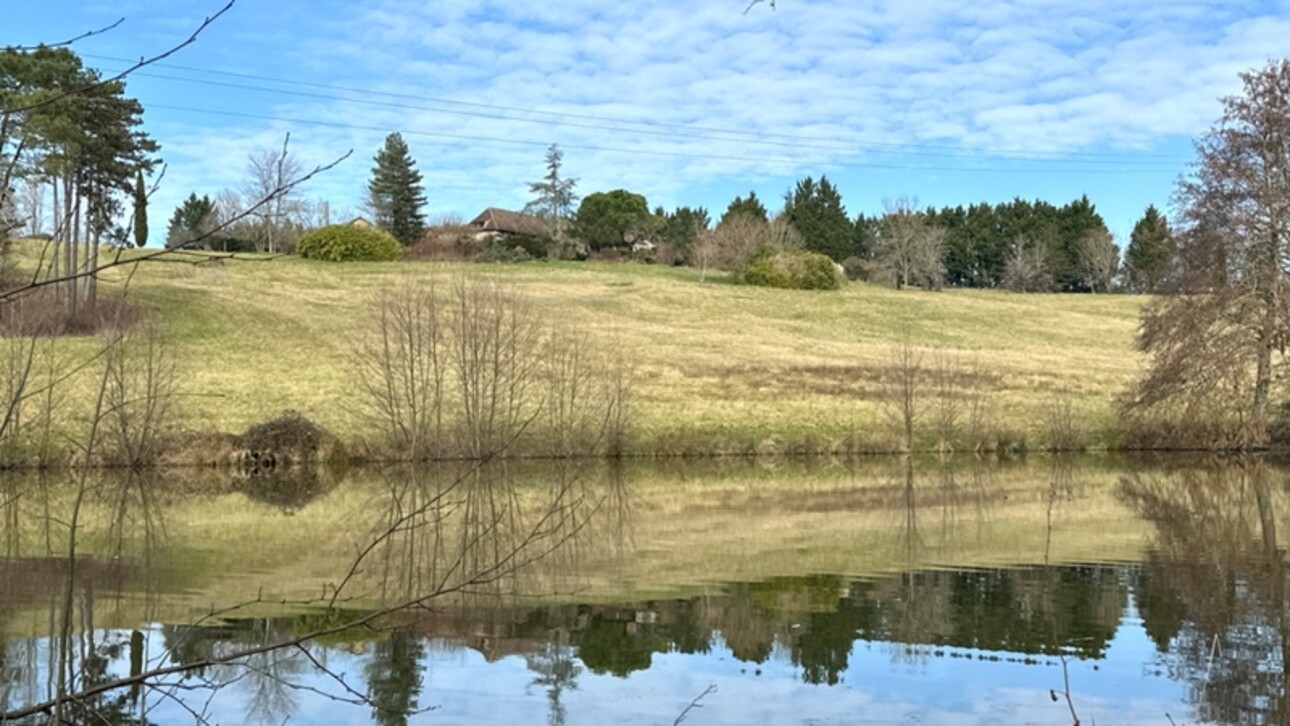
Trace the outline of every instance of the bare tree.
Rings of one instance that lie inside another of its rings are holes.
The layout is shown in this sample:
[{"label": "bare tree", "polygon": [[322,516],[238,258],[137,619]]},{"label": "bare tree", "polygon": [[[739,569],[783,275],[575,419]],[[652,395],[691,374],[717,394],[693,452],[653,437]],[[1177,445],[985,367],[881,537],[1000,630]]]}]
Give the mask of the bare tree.
[{"label": "bare tree", "polygon": [[939,289],[945,276],[944,253],[946,231],[928,222],[925,214],[915,209],[915,203],[907,198],[886,202],[887,210],[880,222],[875,251],[879,263],[893,274],[898,289],[915,284],[928,289]]},{"label": "bare tree", "polygon": [[269,200],[251,213],[259,220],[261,252],[277,253],[283,244],[289,222],[293,221],[302,211],[302,196],[293,188],[274,195],[274,190],[282,189],[288,182],[299,177],[302,172],[302,165],[290,150],[290,133],[285,136],[282,147],[265,149],[252,153],[248,158],[249,177],[243,194],[244,198]]},{"label": "bare tree", "polygon": [[701,234],[693,249],[693,256],[701,271],[701,279],[706,278],[707,269],[717,269],[734,272],[741,270],[759,248],[769,245],[792,249],[800,249],[804,244],[801,236],[781,214],[769,221],[764,221],[752,215],[737,214],[724,220],[712,230]]},{"label": "bare tree", "polygon": [[1290,337],[1290,297],[1287,293],[1287,266],[1290,262],[1290,60],[1281,60],[1242,75],[1243,94],[1223,99],[1224,114],[1196,144],[1197,159],[1192,172],[1179,182],[1176,199],[1180,232],[1177,236],[1182,269],[1178,295],[1158,299],[1145,309],[1139,346],[1152,357],[1150,369],[1125,398],[1126,414],[1162,414],[1179,421],[1199,422],[1198,414],[1247,429],[1245,436],[1251,444],[1264,440],[1272,389]]},{"label": "bare tree", "polygon": [[1120,257],[1118,248],[1115,244],[1112,236],[1107,230],[1099,227],[1088,232],[1080,239],[1079,250],[1080,266],[1090,289],[1094,292],[1104,293],[1110,290],[1113,281],[1119,270]]},{"label": "bare tree", "polygon": [[1023,237],[1018,237],[1013,240],[1005,266],[1003,281],[1004,287],[1015,292],[1041,292],[1051,290],[1053,282],[1051,271],[1044,245]]}]

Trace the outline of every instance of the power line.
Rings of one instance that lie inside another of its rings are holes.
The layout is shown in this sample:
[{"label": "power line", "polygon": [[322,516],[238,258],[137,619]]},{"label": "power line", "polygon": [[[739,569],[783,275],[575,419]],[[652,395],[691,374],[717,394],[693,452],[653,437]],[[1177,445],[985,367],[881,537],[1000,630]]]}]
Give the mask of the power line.
[{"label": "power line", "polygon": [[[900,150],[909,155],[943,156],[949,158],[980,158],[984,155],[1023,160],[1069,161],[1073,163],[1123,164],[1125,155],[1102,152],[1038,152],[1031,150],[1003,149],[975,152],[958,147],[932,144],[850,140],[837,137],[826,137],[680,124],[641,119],[624,119],[588,114],[549,111],[496,104],[462,101],[312,82],[245,73],[198,68],[174,64],[158,64],[175,70],[337,92],[360,94],[366,98],[353,98],[300,92],[152,73],[136,74],[164,80],[224,87],[403,109],[421,110],[528,123],[545,123],[573,127],[661,135],[656,129],[671,129],[689,133],[691,138],[708,140],[735,141],[727,138],[714,139],[703,134],[718,134],[746,137],[752,144],[815,148],[851,152],[890,149],[893,154]],[[1133,153],[1135,159],[1158,159],[1157,163],[1181,164],[1186,157],[1173,154]],[[373,101],[369,97],[381,97],[439,104],[440,107],[406,105]],[[128,59],[86,54],[87,58],[127,62]],[[547,117],[550,121],[502,114],[517,114]],[[452,106],[486,110],[473,112],[441,107]],[[579,123],[587,121],[614,124],[611,128],[596,124]]]},{"label": "power line", "polygon": [[[995,173],[1070,174],[1159,174],[1161,170],[1134,167],[1119,169],[1046,169],[1024,168],[958,167],[837,161],[828,161],[828,165],[844,168],[881,169],[916,171]],[[674,158],[728,161],[762,164],[799,164],[801,160],[787,157],[752,157],[646,149],[630,149],[578,144],[560,144],[561,148],[588,151]],[[151,103],[147,107],[173,111],[324,127],[387,133],[389,127],[251,113]],[[404,135],[485,143],[548,147],[551,142],[514,138],[505,138],[408,129],[403,129]]]}]

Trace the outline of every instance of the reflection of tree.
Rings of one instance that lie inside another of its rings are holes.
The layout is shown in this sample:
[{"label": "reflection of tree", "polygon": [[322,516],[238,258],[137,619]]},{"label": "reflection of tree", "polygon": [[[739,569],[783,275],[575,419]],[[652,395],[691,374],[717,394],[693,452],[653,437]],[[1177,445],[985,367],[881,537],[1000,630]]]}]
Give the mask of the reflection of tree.
[{"label": "reflection of tree", "polygon": [[418,709],[418,698],[421,688],[421,660],[425,652],[424,643],[420,637],[405,629],[394,629],[386,639],[377,643],[365,667],[368,692],[374,719],[382,726],[402,726],[407,723],[407,718]]},{"label": "reflection of tree", "polygon": [[[795,638],[792,648],[793,663],[801,667],[803,680],[808,683],[835,685],[840,682],[842,673],[847,669],[850,655],[861,628],[866,624],[871,613],[868,603],[848,597],[837,599],[842,583],[831,578],[818,578],[810,582],[809,586],[815,588],[830,586],[835,603],[832,610],[821,612],[813,612],[807,615],[800,634]],[[820,582],[821,579],[833,582]]]},{"label": "reflection of tree", "polygon": [[1248,459],[1234,465],[1185,470],[1171,475],[1124,477],[1119,488],[1120,497],[1156,528],[1155,542],[1138,580],[1140,608],[1145,627],[1159,647],[1172,642],[1171,672],[1190,681],[1198,720],[1232,724],[1288,722],[1290,708],[1286,666],[1290,635],[1286,611],[1286,565],[1278,534],[1277,502],[1282,498],[1271,486],[1272,472],[1262,460]]},{"label": "reflection of tree", "polygon": [[774,612],[750,596],[749,590],[760,587],[756,584],[739,584],[731,586],[728,596],[724,597],[718,621],[718,626],[725,642],[735,658],[741,661],[759,664],[764,663],[770,656],[774,647],[777,630],[777,624]]},{"label": "reflection of tree", "polygon": [[577,678],[581,672],[574,655],[576,651],[569,644],[568,633],[562,629],[552,630],[549,638],[544,641],[538,652],[525,655],[527,666],[536,674],[532,684],[546,689],[548,700],[548,723],[552,726],[563,726],[567,717],[567,710],[561,699],[564,691],[577,689]]},{"label": "reflection of tree", "polygon": [[[243,671],[248,692],[246,715],[247,723],[277,724],[286,722],[296,708],[293,685],[297,676],[303,672],[306,664],[301,652],[294,650],[273,650],[254,653],[236,664],[237,669]],[[236,675],[229,673],[216,682],[223,683],[232,682]]]},{"label": "reflection of tree", "polygon": [[641,631],[634,621],[617,618],[610,614],[598,614],[592,616],[587,625],[574,636],[580,659],[594,673],[615,675],[623,678],[635,671],[647,670],[650,666],[653,653],[666,650],[666,643],[655,643],[651,631]]},{"label": "reflection of tree", "polygon": [[1159,653],[1167,653],[1172,641],[1183,628],[1188,612],[1187,605],[1178,594],[1184,586],[1178,580],[1176,570],[1160,562],[1158,557],[1152,557],[1140,567],[1134,581],[1134,592],[1136,604],[1145,631],[1155,644]]},{"label": "reflection of tree", "polygon": [[373,505],[379,516],[374,526],[374,546],[369,552],[377,579],[372,592],[383,602],[404,600],[427,591],[454,588],[464,596],[493,596],[517,592],[522,587],[520,578],[567,577],[577,570],[579,548],[591,529],[606,527],[600,514],[607,493],[593,485],[588,464],[566,463],[558,466],[548,480],[537,484],[520,482],[508,461],[454,471],[417,468],[397,469],[386,473],[383,499]]}]

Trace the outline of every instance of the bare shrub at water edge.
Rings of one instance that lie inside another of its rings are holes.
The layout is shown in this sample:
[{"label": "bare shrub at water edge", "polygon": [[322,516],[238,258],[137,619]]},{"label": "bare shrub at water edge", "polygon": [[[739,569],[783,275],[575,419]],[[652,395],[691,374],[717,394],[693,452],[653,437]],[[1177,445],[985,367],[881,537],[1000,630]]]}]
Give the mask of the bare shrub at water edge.
[{"label": "bare shrub at water edge", "polygon": [[920,400],[927,381],[923,363],[923,353],[907,336],[892,348],[890,355],[891,366],[885,386],[883,404],[889,416],[896,426],[901,437],[901,444],[907,452],[914,449],[914,428],[919,415]]},{"label": "bare shrub at water edge", "polygon": [[42,319],[11,319],[0,336],[0,467],[26,465],[45,467],[52,465],[57,457],[53,442],[65,434],[61,413],[66,399],[64,387],[60,385],[74,374],[56,348],[54,339],[39,333],[46,321]]},{"label": "bare shrub at water edge", "polygon": [[1050,451],[1063,452],[1069,452],[1079,450],[1079,433],[1074,418],[1071,395],[1067,392],[1058,392],[1051,397],[1046,414],[1046,439],[1047,447]]},{"label": "bare shrub at water edge", "polygon": [[372,324],[355,347],[354,369],[362,381],[363,404],[374,427],[380,431],[395,458],[416,460],[449,457],[486,458],[502,451],[519,452],[523,441],[538,448],[532,453],[565,457],[623,451],[631,417],[630,399],[632,376],[618,345],[614,354],[605,354],[587,334],[566,323],[551,324],[541,307],[501,282],[460,277],[448,289],[429,279],[382,294],[373,305]]},{"label": "bare shrub at water edge", "polygon": [[135,467],[153,465],[161,454],[164,438],[172,423],[176,405],[178,377],[175,361],[161,329],[155,323],[148,323],[105,342],[102,358],[104,369],[104,400],[103,421],[99,430],[104,439],[102,449],[104,458],[113,463]]},{"label": "bare shrub at water edge", "polygon": [[[989,405],[989,400],[984,390],[977,386],[973,386],[967,390],[965,403],[967,433],[969,442],[974,449],[978,451],[994,447],[990,441],[991,431],[991,413]],[[983,377],[980,368],[980,361],[974,358],[967,368],[968,374],[973,380],[980,381]]]},{"label": "bare shrub at water edge", "polygon": [[475,282],[463,277],[456,280],[449,298],[452,326],[449,351],[460,414],[457,426],[461,452],[472,458],[482,458],[509,448],[540,414],[539,383],[543,336],[539,317],[532,303],[498,281]]},{"label": "bare shrub at water edge", "polygon": [[634,417],[634,384],[636,371],[634,363],[624,352],[623,346],[619,340],[613,347],[613,351],[608,358],[605,372],[607,376],[607,412],[603,436],[604,445],[603,452],[610,456],[620,456],[627,452]]},{"label": "bare shrub at water edge", "polygon": [[631,415],[631,372],[622,355],[620,346],[615,346],[615,353],[604,354],[596,348],[587,335],[566,325],[558,325],[550,332],[544,359],[548,453],[562,457],[577,456],[599,451],[611,455],[619,455],[624,451]]},{"label": "bare shrub at water edge", "polygon": [[434,276],[381,294],[375,301],[367,334],[355,347],[353,363],[370,420],[402,457],[414,459],[431,458],[445,453],[444,410],[448,367],[447,324]]},{"label": "bare shrub at water edge", "polygon": [[964,401],[956,384],[959,379],[965,377],[953,359],[943,351],[936,351],[933,355],[931,370],[931,385],[935,395],[933,401],[933,416],[937,438],[937,448],[943,452],[951,451],[954,447],[953,443],[958,431],[958,426],[964,412]]}]

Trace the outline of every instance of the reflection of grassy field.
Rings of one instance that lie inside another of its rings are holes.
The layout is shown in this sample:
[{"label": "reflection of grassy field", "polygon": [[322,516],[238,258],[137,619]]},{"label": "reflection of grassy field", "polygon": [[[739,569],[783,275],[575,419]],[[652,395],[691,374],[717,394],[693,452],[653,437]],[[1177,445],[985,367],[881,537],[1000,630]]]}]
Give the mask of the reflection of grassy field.
[{"label": "reflection of grassy field", "polygon": [[140,267],[131,284],[137,302],[160,313],[175,335],[190,398],[183,404],[190,428],[237,431],[290,407],[299,410],[348,438],[363,432],[345,356],[353,338],[364,326],[364,306],[371,295],[398,280],[466,270],[510,280],[558,317],[575,323],[604,339],[618,339],[637,363],[642,448],[743,448],[775,437],[782,445],[811,440],[830,445],[857,431],[864,442],[886,441],[886,423],[877,403],[880,376],[888,366],[892,346],[906,336],[918,345],[945,350],[960,362],[974,361],[986,375],[974,377],[990,399],[992,422],[1042,445],[1042,422],[1054,393],[1070,394],[1087,442],[1104,445],[1111,439],[1111,400],[1135,373],[1140,361],[1131,346],[1142,299],[1133,296],[1021,295],[990,291],[899,291],[853,283],[839,293],[784,291],[700,281],[695,270],[637,265],[554,263],[496,266],[395,263],[338,265],[287,258],[261,262],[241,261],[213,267],[159,264]]},{"label": "reflection of grassy field", "polygon": [[[594,518],[553,560],[539,565],[518,587],[539,597],[585,601],[633,600],[688,594],[725,583],[816,573],[863,577],[915,568],[1135,560],[1144,545],[1147,528],[1112,497],[1117,470],[1097,459],[1083,459],[1069,472],[1041,459],[1028,466],[919,462],[910,488],[900,460],[874,461],[858,471],[837,465],[764,467],[715,463],[671,471],[632,466],[619,477],[598,466],[577,480],[575,490],[601,503]],[[143,508],[127,506],[123,544],[118,550],[108,532],[109,506],[96,503],[87,508],[81,551],[107,562],[119,553],[126,562],[149,559],[159,594],[146,598],[136,593],[119,602],[100,594],[101,624],[133,625],[143,619],[175,621],[192,619],[211,609],[262,597],[264,601],[243,614],[283,611],[282,599],[314,598],[341,578],[352,556],[388,519],[392,489],[407,485],[406,475],[379,476],[366,471],[291,513],[236,493],[175,497],[150,509],[156,542],[145,548]],[[396,547],[380,550],[364,568],[364,589],[386,572],[405,577],[410,557],[424,558],[433,541],[399,538]],[[535,465],[510,470],[520,483],[513,501],[530,514],[539,510],[558,475]],[[46,553],[44,529],[33,525],[46,503],[27,497],[15,521],[23,522],[18,550],[30,556]],[[4,629],[39,628],[48,611],[29,602]],[[72,499],[69,488],[51,489],[48,505],[51,512],[63,511]],[[447,519],[445,542],[457,541],[461,508]],[[54,525],[53,552],[64,551],[65,534]]]}]

